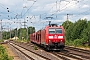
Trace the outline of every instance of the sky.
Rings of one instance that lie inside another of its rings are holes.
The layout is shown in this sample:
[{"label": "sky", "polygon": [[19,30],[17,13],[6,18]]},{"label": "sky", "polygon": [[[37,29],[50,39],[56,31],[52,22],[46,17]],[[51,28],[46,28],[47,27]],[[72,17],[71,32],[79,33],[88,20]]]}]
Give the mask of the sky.
[{"label": "sky", "polygon": [[36,29],[37,30],[44,28],[48,23],[50,20],[52,24],[53,23],[56,23],[60,25],[61,24],[67,20],[67,13],[68,15],[68,20],[72,21],[73,22],[74,22],[80,19],[84,19],[87,18],[85,19],[90,20],[90,0],[1,0],[0,3],[0,24],[1,22],[0,26],[2,26],[2,28],[6,28],[6,30],[11,29],[20,28],[24,27],[24,22],[23,24],[24,20],[26,22],[25,25],[30,26],[34,26]]}]

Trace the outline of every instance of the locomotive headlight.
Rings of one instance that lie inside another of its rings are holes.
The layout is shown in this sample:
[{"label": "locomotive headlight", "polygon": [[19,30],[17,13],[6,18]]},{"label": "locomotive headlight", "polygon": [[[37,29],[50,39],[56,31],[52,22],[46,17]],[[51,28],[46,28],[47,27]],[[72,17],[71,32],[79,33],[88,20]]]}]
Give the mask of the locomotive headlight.
[{"label": "locomotive headlight", "polygon": [[53,36],[49,36],[49,39],[53,39]]},{"label": "locomotive headlight", "polygon": [[58,36],[58,38],[63,38],[63,36]]},{"label": "locomotive headlight", "polygon": [[62,43],[62,40],[61,41]]},{"label": "locomotive headlight", "polygon": [[51,42],[51,40],[48,41]]}]

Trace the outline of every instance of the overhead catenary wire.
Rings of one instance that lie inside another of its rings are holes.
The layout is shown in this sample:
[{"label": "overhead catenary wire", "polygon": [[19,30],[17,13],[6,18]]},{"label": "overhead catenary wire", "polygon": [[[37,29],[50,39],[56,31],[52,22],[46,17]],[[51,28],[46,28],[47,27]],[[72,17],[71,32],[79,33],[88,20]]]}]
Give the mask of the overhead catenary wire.
[{"label": "overhead catenary wire", "polygon": [[[83,15],[81,14],[86,15],[90,15],[89,13],[85,13],[88,11],[83,11],[85,12],[79,13],[78,14],[76,13],[77,14],[72,13],[69,14],[78,15]],[[54,12],[51,16],[55,15],[58,11],[59,12],[58,10]],[[83,2],[81,1],[75,0],[77,2],[74,4],[77,4],[81,2]],[[66,13],[62,14],[59,13],[59,15],[67,15],[69,13],[64,14]],[[60,11],[60,12],[66,9],[68,7],[65,8],[61,10]],[[80,5],[79,8],[82,8],[82,5]],[[84,4],[85,3],[84,0],[83,0]],[[67,3],[66,6],[68,5]],[[59,8],[60,8],[60,7],[59,6]],[[89,8],[89,10],[90,10],[90,9]]]},{"label": "overhead catenary wire", "polygon": [[4,5],[1,3],[0,2],[0,6],[4,9],[8,9],[8,7]]},{"label": "overhead catenary wire", "polygon": [[[61,10],[57,10],[52,14],[50,15],[53,16],[54,15],[58,12],[60,12],[68,8],[66,6],[72,2],[67,1],[70,3],[67,3],[64,7],[63,5],[64,8],[59,9]],[[77,1],[76,5],[78,3]]]},{"label": "overhead catenary wire", "polygon": [[33,2],[33,3],[27,10],[22,16],[22,17],[25,16],[26,13],[32,8],[35,3],[36,1],[37,3],[37,0]]},{"label": "overhead catenary wire", "polygon": [[[88,14],[84,12],[87,12],[89,10],[90,10],[90,9],[87,10],[86,11],[76,14],[73,15],[83,15],[81,14],[87,15]],[[74,0],[78,2],[74,4],[76,4],[81,3],[79,2],[83,2],[81,1]],[[54,12],[51,16],[57,13],[58,11],[58,10]],[[66,9],[68,7],[64,8],[65,9],[61,8],[63,9],[58,12],[60,12]],[[82,8],[82,5],[80,5],[79,8]],[[84,4],[85,4],[84,0],[83,0]],[[67,3],[66,5],[68,5]],[[84,13],[85,13],[86,14],[84,14]]]},{"label": "overhead catenary wire", "polygon": [[[49,16],[52,16],[57,13],[58,11],[60,12],[60,10],[58,10],[56,5],[57,5],[58,2],[58,0],[55,2],[57,4],[52,6],[50,10],[47,11],[50,12],[54,8],[54,6],[56,6],[56,11],[54,11],[54,13]],[[46,12],[42,14],[40,14],[40,17],[41,17],[41,15],[45,14],[46,17],[49,14]],[[68,1],[69,3],[62,7],[64,7],[71,3]],[[62,9],[61,11],[65,10],[67,7],[65,9]],[[61,4],[62,0],[59,1]],[[59,5],[59,8],[60,8],[60,5]],[[57,3],[56,2],[57,2]],[[52,12],[51,13],[52,13]]]},{"label": "overhead catenary wire", "polygon": [[[44,15],[45,13],[46,17],[48,13],[49,12],[53,9],[56,5],[55,3],[49,10],[48,9],[48,12],[44,12],[44,13],[39,14],[40,16],[41,19],[41,15]],[[54,2],[59,1],[57,0]]]}]

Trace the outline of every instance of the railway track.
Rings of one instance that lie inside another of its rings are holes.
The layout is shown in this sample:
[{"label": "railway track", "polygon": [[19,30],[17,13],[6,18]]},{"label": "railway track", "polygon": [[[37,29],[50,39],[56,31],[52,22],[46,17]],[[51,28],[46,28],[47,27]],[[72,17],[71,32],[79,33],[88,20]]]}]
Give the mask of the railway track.
[{"label": "railway track", "polygon": [[[40,57],[44,59],[42,60],[46,59],[44,60],[90,60],[90,55],[88,54],[85,55],[85,53],[83,56],[82,52],[77,53],[77,50],[76,53],[73,49],[71,50],[70,51],[71,47],[70,49],[66,47],[64,51],[58,51],[60,52],[52,51],[48,52],[40,48],[37,49],[39,50],[34,51],[36,50],[30,50],[34,48],[31,48],[34,47],[34,45],[29,43],[30,44],[26,43],[21,43],[11,42],[14,44],[30,52],[31,52],[37,56],[41,56]],[[31,58],[31,60],[36,60],[35,57],[30,56]],[[37,60],[41,60],[43,59],[39,59]],[[29,46],[33,46],[31,47]],[[73,51],[74,51],[74,52],[73,53]],[[79,53],[80,53],[80,54],[79,55]],[[28,55],[28,54],[27,53],[27,55]]]},{"label": "railway track", "polygon": [[54,52],[51,54],[53,54],[61,58],[62,59],[66,60],[70,60],[71,59],[72,60],[73,58],[65,56],[66,55],[59,54]]},{"label": "railway track", "polygon": [[[58,52],[54,51],[53,53],[53,51],[49,53],[48,51],[49,55],[55,56],[53,57],[57,57],[57,59],[62,60],[83,60],[83,59],[80,55],[76,54],[78,55],[71,53],[70,53],[66,51]],[[39,49],[41,49],[40,47]],[[86,57],[86,56],[85,55],[85,57]]]},{"label": "railway track", "polygon": [[55,52],[51,53],[65,60],[84,60],[81,58],[79,58],[70,54],[65,54],[60,52],[58,53]]},{"label": "railway track", "polygon": [[29,56],[25,53],[22,51],[24,49],[21,50],[15,46],[15,45],[11,43],[8,45],[12,46],[15,50],[19,50],[17,51],[21,53],[27,58],[24,59],[35,60],[33,58]]},{"label": "railway track", "polygon": [[[37,53],[35,51],[32,51],[38,55],[40,55],[46,58],[46,60],[64,60],[54,55],[52,55],[47,52],[45,50],[39,49],[39,51]],[[24,48],[31,45],[30,44],[18,43],[18,45],[20,45],[23,46]],[[34,47],[33,44],[31,44],[33,48]],[[28,49],[30,47],[26,48],[27,50],[30,50]],[[17,43],[14,43],[14,42],[12,43],[17,44]],[[46,53],[46,54],[43,54],[43,53]],[[24,46],[23,45],[24,45]]]},{"label": "railway track", "polygon": [[47,58],[36,53],[32,51],[28,50],[23,47],[16,44],[10,43],[10,45],[11,45],[16,49],[26,56],[28,60],[51,60]]},{"label": "railway track", "polygon": [[65,49],[68,49],[80,52],[87,54],[90,54],[90,50],[85,50],[78,48],[66,46],[65,45]]},{"label": "railway track", "polygon": [[83,60],[88,60],[86,59],[90,60],[90,51],[89,50],[85,50],[77,48],[71,47],[66,46],[65,49],[66,50],[70,51],[69,54],[74,55],[80,58],[83,58]]}]

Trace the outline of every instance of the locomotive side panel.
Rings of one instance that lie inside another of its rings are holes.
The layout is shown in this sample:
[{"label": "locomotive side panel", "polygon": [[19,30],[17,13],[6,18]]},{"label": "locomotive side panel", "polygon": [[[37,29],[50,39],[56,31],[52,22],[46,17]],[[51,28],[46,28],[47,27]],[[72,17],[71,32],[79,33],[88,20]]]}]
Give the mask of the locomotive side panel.
[{"label": "locomotive side panel", "polygon": [[34,42],[35,38],[34,40],[35,36],[35,33],[31,34],[30,35],[30,41],[33,42]]},{"label": "locomotive side panel", "polygon": [[41,43],[41,31],[38,31],[38,32],[31,34],[30,35],[30,41],[34,43],[39,44]]},{"label": "locomotive side panel", "polygon": [[39,44],[41,43],[41,30],[39,30],[36,34],[36,43]]},{"label": "locomotive side panel", "polygon": [[44,45],[46,44],[46,33],[45,29],[43,30],[41,30],[41,44]]}]

